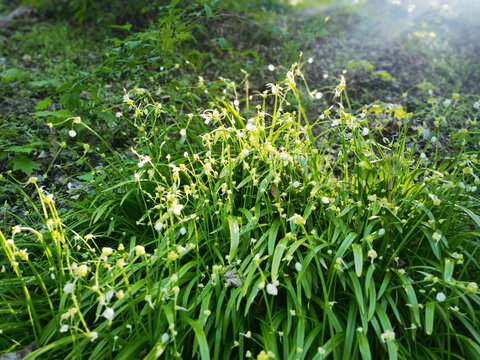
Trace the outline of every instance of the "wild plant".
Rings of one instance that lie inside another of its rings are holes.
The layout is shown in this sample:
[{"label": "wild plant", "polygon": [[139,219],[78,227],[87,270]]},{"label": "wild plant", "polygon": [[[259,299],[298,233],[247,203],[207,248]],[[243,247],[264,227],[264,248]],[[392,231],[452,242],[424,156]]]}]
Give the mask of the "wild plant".
[{"label": "wild plant", "polygon": [[[131,164],[112,150],[111,164],[102,169],[110,180],[97,187],[97,205],[78,213],[78,219],[66,215],[68,222],[58,217],[53,194],[46,194],[32,178],[29,186],[36,186],[41,206],[31,205],[43,218],[44,229],[21,226],[0,234],[3,249],[2,260],[8,280],[1,284],[0,300],[4,306],[13,299],[26,299],[25,303],[13,302],[2,332],[8,337],[27,338],[30,332],[41,347],[27,357],[58,358],[123,359],[142,358],[261,359],[468,359],[480,357],[479,337],[478,242],[478,158],[462,149],[454,155],[421,155],[416,146],[417,134],[409,134],[412,116],[400,108],[367,106],[357,111],[350,109],[344,78],[332,92],[335,103],[312,122],[302,108],[302,94],[316,95],[304,85],[300,64],[294,64],[278,84],[269,84],[265,93],[242,98],[231,85],[225,98],[212,100],[203,110],[190,114],[178,113],[172,105],[163,107],[154,94],[140,88],[125,94],[123,117],[130,119],[138,132],[137,144],[131,151]],[[368,124],[380,110],[398,125],[398,137],[377,142],[378,132]],[[131,216],[122,216],[122,207],[132,207]],[[88,126],[76,117],[79,126]]]}]

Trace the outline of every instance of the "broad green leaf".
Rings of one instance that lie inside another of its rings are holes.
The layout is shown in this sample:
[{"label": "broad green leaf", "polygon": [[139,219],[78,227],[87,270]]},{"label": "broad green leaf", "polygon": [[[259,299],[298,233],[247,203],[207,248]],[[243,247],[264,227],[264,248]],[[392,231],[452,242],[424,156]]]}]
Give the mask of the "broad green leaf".
[{"label": "broad green leaf", "polygon": [[356,233],[352,232],[345,237],[345,238],[337,251],[336,256],[338,258],[342,258],[345,253],[355,239],[356,237]]},{"label": "broad green leaf", "polygon": [[28,73],[24,71],[16,68],[10,68],[0,73],[0,76],[1,80],[7,83],[14,81],[20,81],[26,78]]},{"label": "broad green leaf", "polygon": [[92,219],[91,224],[95,224],[101,217],[105,211],[115,203],[115,200],[111,200],[107,201],[97,208],[93,214],[92,215]]},{"label": "broad green leaf", "polygon": [[377,76],[386,81],[391,81],[393,78],[391,74],[386,71],[378,71],[374,73]]},{"label": "broad green leaf", "polygon": [[461,205],[456,204],[455,206],[461,209],[462,210],[474,220],[478,227],[479,225],[480,227],[480,216],[474,213],[474,212],[467,208]]},{"label": "broad green leaf", "polygon": [[362,360],[371,360],[372,358],[369,342],[367,338],[365,333],[366,329],[364,328],[362,332],[357,332],[357,342],[361,356]]},{"label": "broad green leaf", "polygon": [[430,302],[426,304],[425,319],[425,331],[427,335],[431,335],[433,331],[434,318],[435,306],[435,302]]},{"label": "broad green leaf", "polygon": [[407,294],[409,304],[411,305],[410,309],[412,313],[417,325],[421,325],[419,308],[415,290],[414,289],[409,280],[406,276],[395,269],[395,272],[399,277],[404,287]]},{"label": "broad green leaf", "polygon": [[46,344],[23,358],[23,360],[34,360],[38,358],[38,356],[53,350],[59,347],[63,347],[68,345],[69,344],[73,341],[73,337],[64,337],[62,338],[57,340],[53,342]]},{"label": "broad green leaf", "polygon": [[[356,320],[357,308],[353,302],[349,307],[346,327],[345,334],[345,338],[343,351],[343,355],[342,360],[350,360],[352,351],[353,342],[355,334],[356,327]],[[350,271],[350,273],[354,279],[358,281]]]},{"label": "broad green leaf", "polygon": [[34,109],[37,110],[43,110],[47,108],[52,102],[52,100],[51,96],[46,98],[45,99],[38,102]]},{"label": "broad green leaf", "polygon": [[44,88],[50,90],[54,90],[61,86],[62,84],[63,83],[59,80],[54,78],[52,79],[32,81],[31,81],[27,84],[31,87],[38,88]]},{"label": "broad green leaf", "polygon": [[480,357],[480,345],[476,342],[466,336],[459,334],[454,335],[461,341],[464,346],[465,352],[467,356],[464,358],[475,359],[479,359]]},{"label": "broad green leaf", "polygon": [[271,273],[272,281],[276,280],[278,276],[278,271],[283,255],[283,254],[286,249],[286,247],[288,240],[286,237],[279,242],[275,248],[275,250],[273,256]]},{"label": "broad green leaf", "polygon": [[362,314],[366,313],[365,312],[364,299],[362,288],[358,279],[350,270],[348,273],[351,281],[351,286],[354,292],[354,294],[357,300],[357,303]]},{"label": "broad green leaf", "polygon": [[239,238],[240,234],[238,222],[236,218],[231,216],[230,216],[226,219],[228,220],[230,235],[230,250],[229,255],[232,262],[235,258],[237,251],[239,243]]},{"label": "broad green leaf", "polygon": [[132,26],[132,24],[127,24],[125,25],[111,25],[110,27],[114,29],[117,29],[130,31],[130,30]]},{"label": "broad green leaf", "polygon": [[355,267],[355,271],[358,278],[362,275],[363,267],[363,257],[362,246],[359,244],[353,244],[352,246],[353,250]]},{"label": "broad green leaf", "polygon": [[195,321],[191,319],[187,318],[185,320],[187,321],[192,328],[194,330],[200,351],[200,355],[202,360],[209,360],[210,356],[209,349],[205,334],[203,330],[199,324]]},{"label": "broad green leaf", "polygon": [[204,7],[205,12],[207,16],[207,18],[210,18],[212,15],[212,10],[209,6],[205,4]]},{"label": "broad green leaf", "polygon": [[454,269],[455,262],[451,259],[450,258],[446,258],[445,261],[444,276],[444,280],[447,281],[447,282],[452,280],[452,277]]},{"label": "broad green leaf", "polygon": [[280,219],[275,219],[272,225],[268,231],[268,253],[269,255],[273,254],[278,235],[278,230],[281,224],[281,223]]},{"label": "broad green leaf", "polygon": [[10,158],[10,163],[13,164],[13,170],[15,171],[19,170],[23,172],[28,176],[32,175],[33,170],[40,170],[40,166],[34,161],[25,157],[21,156],[19,157],[15,157],[11,159]]}]

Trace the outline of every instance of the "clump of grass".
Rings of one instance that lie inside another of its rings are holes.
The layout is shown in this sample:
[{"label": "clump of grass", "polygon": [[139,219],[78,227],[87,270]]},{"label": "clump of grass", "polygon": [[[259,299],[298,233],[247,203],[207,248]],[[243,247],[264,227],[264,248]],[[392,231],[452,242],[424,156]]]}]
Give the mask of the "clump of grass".
[{"label": "clump of grass", "polygon": [[[179,358],[335,359],[410,358],[414,359],[473,358],[480,356],[479,338],[478,245],[478,200],[474,196],[478,183],[477,156],[462,150],[450,158],[433,151],[431,160],[416,152],[417,135],[408,135],[411,115],[395,106],[398,139],[378,141],[368,122],[378,109],[372,105],[355,112],[349,108],[343,79],[333,91],[339,106],[327,109],[313,122],[305,117],[300,94],[302,74],[296,63],[279,84],[271,84],[254,107],[255,98],[240,98],[231,86],[224,100],[216,99],[198,114],[181,114],[172,107],[162,106],[143,88],[125,95],[123,116],[138,130],[137,146],[131,151],[135,159],[125,160],[119,155],[111,156],[101,173],[92,167],[97,193],[96,205],[59,219],[53,196],[36,186],[41,207],[31,206],[43,219],[43,229],[21,226],[0,234],[3,250],[1,260],[8,278],[1,286],[0,302],[11,310],[3,327],[2,346],[15,348],[14,339],[36,340],[41,347],[29,356],[48,358]],[[78,117],[73,122],[86,126]]]}]

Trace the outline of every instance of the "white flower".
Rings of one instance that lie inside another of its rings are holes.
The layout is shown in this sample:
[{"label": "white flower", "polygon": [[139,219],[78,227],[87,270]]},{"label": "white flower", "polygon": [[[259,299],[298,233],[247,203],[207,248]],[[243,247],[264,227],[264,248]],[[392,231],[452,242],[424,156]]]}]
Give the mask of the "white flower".
[{"label": "white flower", "polygon": [[116,112],[115,116],[118,118],[122,117],[124,115],[120,112]]},{"label": "white flower", "polygon": [[151,160],[151,159],[148,155],[142,158],[144,159],[142,160],[138,163],[138,167],[141,168],[145,165],[145,163],[152,161]]},{"label": "white flower", "polygon": [[149,305],[153,310],[154,308],[154,306],[152,300],[152,296],[150,295],[146,295],[144,299]]},{"label": "white flower", "polygon": [[369,129],[367,128],[363,128],[362,132],[363,136],[367,136],[369,133]]},{"label": "white flower", "polygon": [[395,334],[394,332],[390,330],[386,330],[384,334],[383,332],[381,335],[381,338],[382,342],[385,342],[396,339],[395,338]]},{"label": "white flower", "polygon": [[381,228],[378,232],[379,237],[380,236],[383,236],[385,233],[385,229]]},{"label": "white flower", "polygon": [[68,132],[69,136],[73,138],[74,137],[78,134],[74,131],[76,130],[71,129],[73,130],[71,130]]},{"label": "white flower", "polygon": [[16,225],[17,226],[12,227],[12,236],[16,234],[21,232],[21,230],[20,226]]},{"label": "white flower", "polygon": [[447,106],[449,106],[451,104],[451,100],[449,99],[445,99],[444,101],[444,105]]},{"label": "white flower", "polygon": [[303,267],[301,263],[300,262],[296,262],[295,265],[295,269],[299,272],[301,271]]},{"label": "white flower", "polygon": [[306,224],[306,220],[300,215],[296,214],[293,214],[295,215],[288,219],[288,221],[292,221],[297,225],[304,225]]},{"label": "white flower", "polygon": [[162,343],[166,343],[169,339],[169,334],[167,333],[163,333],[161,340]]},{"label": "white flower", "polygon": [[109,247],[103,247],[102,250],[102,256],[106,258],[107,257],[113,253],[113,249]]},{"label": "white flower", "polygon": [[321,203],[328,204],[329,204],[330,201],[328,197],[324,196],[325,197],[322,197],[321,201],[323,202]]},{"label": "white flower", "polygon": [[476,282],[470,282],[467,286],[467,290],[472,293],[476,293],[478,290],[478,286]]},{"label": "white flower", "polygon": [[87,335],[90,337],[90,341],[93,342],[98,338],[98,333],[95,331],[91,332]]},{"label": "white flower", "polygon": [[276,286],[272,283],[268,283],[270,284],[267,284],[266,289],[268,294],[276,296],[278,294],[278,290]]},{"label": "white flower", "polygon": [[309,64],[313,63],[313,59],[311,56],[307,61]]},{"label": "white flower", "polygon": [[298,188],[300,185],[301,184],[297,181],[294,181],[292,185],[293,185],[294,188]]},{"label": "white flower", "polygon": [[443,292],[439,292],[438,294],[437,292],[436,299],[437,301],[442,302],[446,300],[446,296]]},{"label": "white flower", "polygon": [[480,110],[480,104],[478,101],[474,103],[473,106],[474,108],[478,110],[479,108]]},{"label": "white flower", "polygon": [[106,308],[102,315],[102,316],[106,318],[107,320],[112,321],[114,316],[114,310],[111,308]]},{"label": "white flower", "polygon": [[315,98],[317,99],[321,99],[323,95],[323,93],[322,92],[318,92],[315,94]]},{"label": "white flower", "polygon": [[163,228],[164,224],[163,222],[159,220],[159,222],[158,220],[155,224],[155,228],[158,232],[159,231]]},{"label": "white flower", "polygon": [[253,124],[249,123],[246,125],[246,129],[251,131],[256,129],[256,126]]},{"label": "white flower", "polygon": [[182,129],[181,131],[180,129],[180,134],[182,137],[186,136],[186,129]]},{"label": "white flower", "polygon": [[137,245],[136,247],[135,245],[135,250],[136,256],[146,255],[145,254],[145,248],[143,246],[139,245]]},{"label": "white flower", "polygon": [[175,215],[180,216],[181,214],[181,212],[184,206],[180,204],[179,205],[176,199],[172,202],[172,203],[170,207],[169,211],[174,213]]},{"label": "white flower", "polygon": [[72,293],[74,290],[74,284],[72,283],[68,283],[64,286],[63,291],[66,293]]},{"label": "white flower", "polygon": [[268,66],[268,70],[272,72],[275,70],[275,66],[273,64],[269,64]]},{"label": "white flower", "polygon": [[79,277],[83,277],[87,275],[88,271],[88,269],[87,265],[83,264],[77,268],[76,273]]},{"label": "white flower", "polygon": [[61,326],[60,331],[62,333],[64,333],[68,331],[69,327],[69,325],[65,324]]},{"label": "white flower", "polygon": [[439,241],[440,241],[442,237],[440,233],[436,232],[434,232],[432,236],[432,240],[433,239],[438,242]]},{"label": "white flower", "polygon": [[186,230],[183,226],[180,230],[180,234],[183,235],[185,235],[187,231]]}]

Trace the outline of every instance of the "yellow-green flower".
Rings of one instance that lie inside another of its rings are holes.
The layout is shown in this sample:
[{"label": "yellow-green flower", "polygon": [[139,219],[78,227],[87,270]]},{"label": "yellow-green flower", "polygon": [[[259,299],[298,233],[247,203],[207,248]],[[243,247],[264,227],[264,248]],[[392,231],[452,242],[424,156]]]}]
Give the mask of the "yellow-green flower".
[{"label": "yellow-green flower", "polygon": [[297,225],[304,225],[306,224],[306,220],[300,215],[295,213],[292,217],[288,219],[288,221],[292,221]]},{"label": "yellow-green flower", "polygon": [[168,260],[173,261],[177,260],[179,256],[178,254],[173,251],[170,251],[167,256]]},{"label": "yellow-green flower", "polygon": [[139,245],[138,244],[135,248],[136,257],[137,256],[145,255],[145,248],[143,246]]},{"label": "yellow-green flower", "polygon": [[470,282],[467,286],[467,290],[472,293],[476,293],[478,290],[478,286],[476,282]]},{"label": "yellow-green flower", "polygon": [[83,277],[87,275],[88,271],[88,269],[87,265],[83,264],[78,267],[76,273],[79,277]]}]

